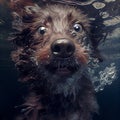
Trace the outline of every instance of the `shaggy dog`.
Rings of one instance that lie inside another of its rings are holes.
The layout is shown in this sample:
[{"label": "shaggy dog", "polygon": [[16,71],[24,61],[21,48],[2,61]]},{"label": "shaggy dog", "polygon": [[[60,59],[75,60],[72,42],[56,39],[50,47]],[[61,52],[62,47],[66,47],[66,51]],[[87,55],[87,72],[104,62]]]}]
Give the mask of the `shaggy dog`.
[{"label": "shaggy dog", "polygon": [[91,54],[94,50],[93,42],[90,38],[91,30],[90,23],[86,15],[80,10],[71,6],[60,4],[52,4],[38,6],[38,5],[29,0],[24,1],[22,0],[11,0],[11,8],[14,12],[13,13],[14,20],[13,27],[20,31],[15,34],[12,40],[15,44],[18,49],[12,52],[12,58],[16,66],[20,72],[20,81],[24,83],[28,89],[29,93],[25,100],[25,102],[22,106],[21,113],[15,120],[92,120],[92,114],[97,112],[98,108],[94,94],[95,94],[93,86],[91,81],[86,74],[86,70]]}]

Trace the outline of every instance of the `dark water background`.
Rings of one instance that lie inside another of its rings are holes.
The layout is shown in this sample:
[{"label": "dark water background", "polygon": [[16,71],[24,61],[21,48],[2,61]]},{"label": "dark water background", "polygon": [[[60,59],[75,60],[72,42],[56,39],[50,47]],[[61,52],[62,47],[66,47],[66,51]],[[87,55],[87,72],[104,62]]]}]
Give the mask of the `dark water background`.
[{"label": "dark water background", "polygon": [[[24,89],[22,87],[18,81],[17,83],[18,74],[17,70],[16,70],[12,61],[11,62],[10,53],[12,49],[13,49],[11,43],[7,41],[8,36],[11,31],[12,31],[11,26],[11,18],[9,8],[8,10],[7,5],[3,4],[0,4],[0,120],[13,120],[10,118],[15,111],[13,109],[14,106],[18,104],[21,100],[20,98],[23,93],[24,93]],[[120,74],[118,74],[117,80],[113,82],[114,83],[110,86],[105,87],[104,91],[100,92],[96,94],[99,106],[100,106],[100,114],[99,116],[95,116],[94,120],[120,120]],[[119,61],[118,64],[119,62],[118,66],[120,65]],[[3,117],[4,116],[6,117]]]}]

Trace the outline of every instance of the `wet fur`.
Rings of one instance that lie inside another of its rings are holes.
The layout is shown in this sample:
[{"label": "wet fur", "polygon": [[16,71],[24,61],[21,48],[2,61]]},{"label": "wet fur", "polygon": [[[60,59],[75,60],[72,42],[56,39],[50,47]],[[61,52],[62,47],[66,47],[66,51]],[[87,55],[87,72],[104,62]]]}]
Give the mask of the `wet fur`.
[{"label": "wet fur", "polygon": [[[92,45],[92,41],[89,37],[90,33],[90,23],[86,15],[76,8],[70,6],[58,4],[56,5],[51,5],[39,6],[31,2],[26,2],[17,0],[17,2],[13,1],[11,3],[11,8],[14,12],[13,13],[14,20],[13,22],[16,28],[19,32],[15,33],[12,40],[15,44],[18,49],[12,52],[12,58],[18,70],[20,71],[21,75],[19,80],[28,86],[29,90],[28,98],[26,96],[25,102],[22,106],[21,113],[15,120],[91,120],[92,114],[97,112],[98,108],[94,95],[94,89],[92,83],[86,75],[86,68],[89,61],[89,57],[92,50],[89,50],[93,47]],[[74,42],[76,50],[74,56],[69,59],[64,60],[58,59],[53,58],[51,51],[50,46],[52,42],[61,38],[66,38]],[[51,66],[55,68],[57,67],[64,66],[68,66],[67,65],[74,69],[79,69],[75,73],[66,77],[62,77],[56,74],[53,74],[48,71],[49,68],[51,71]],[[79,23],[83,26],[82,32],[78,33],[73,32],[73,23]],[[47,31],[44,36],[40,35],[38,31],[40,26],[47,26]],[[15,25],[16,17],[21,23]],[[87,49],[87,44],[91,45],[91,48]]]}]

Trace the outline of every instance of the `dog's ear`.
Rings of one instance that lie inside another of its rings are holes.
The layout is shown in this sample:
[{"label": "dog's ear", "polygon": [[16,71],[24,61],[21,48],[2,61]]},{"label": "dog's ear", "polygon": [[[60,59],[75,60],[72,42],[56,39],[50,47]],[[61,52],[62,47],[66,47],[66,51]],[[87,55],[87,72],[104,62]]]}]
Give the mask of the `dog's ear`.
[{"label": "dog's ear", "polygon": [[10,0],[10,7],[12,11],[13,21],[13,28],[18,29],[16,30],[21,30],[21,29],[24,24],[25,23],[29,23],[33,22],[33,21],[37,14],[40,9],[40,7],[31,0]]},{"label": "dog's ear", "polygon": [[12,10],[13,11],[14,11],[21,15],[24,13],[22,12],[25,12],[29,14],[35,13],[39,7],[31,0],[10,0],[10,7]]}]

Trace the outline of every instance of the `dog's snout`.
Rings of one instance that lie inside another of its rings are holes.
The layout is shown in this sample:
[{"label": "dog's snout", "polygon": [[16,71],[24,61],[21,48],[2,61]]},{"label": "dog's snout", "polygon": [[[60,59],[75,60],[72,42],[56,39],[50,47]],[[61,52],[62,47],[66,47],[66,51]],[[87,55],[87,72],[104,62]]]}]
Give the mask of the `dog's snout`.
[{"label": "dog's snout", "polygon": [[51,46],[51,50],[53,55],[57,57],[65,58],[69,57],[73,55],[75,50],[75,46],[73,42],[67,39],[57,39],[59,40],[54,41]]}]

